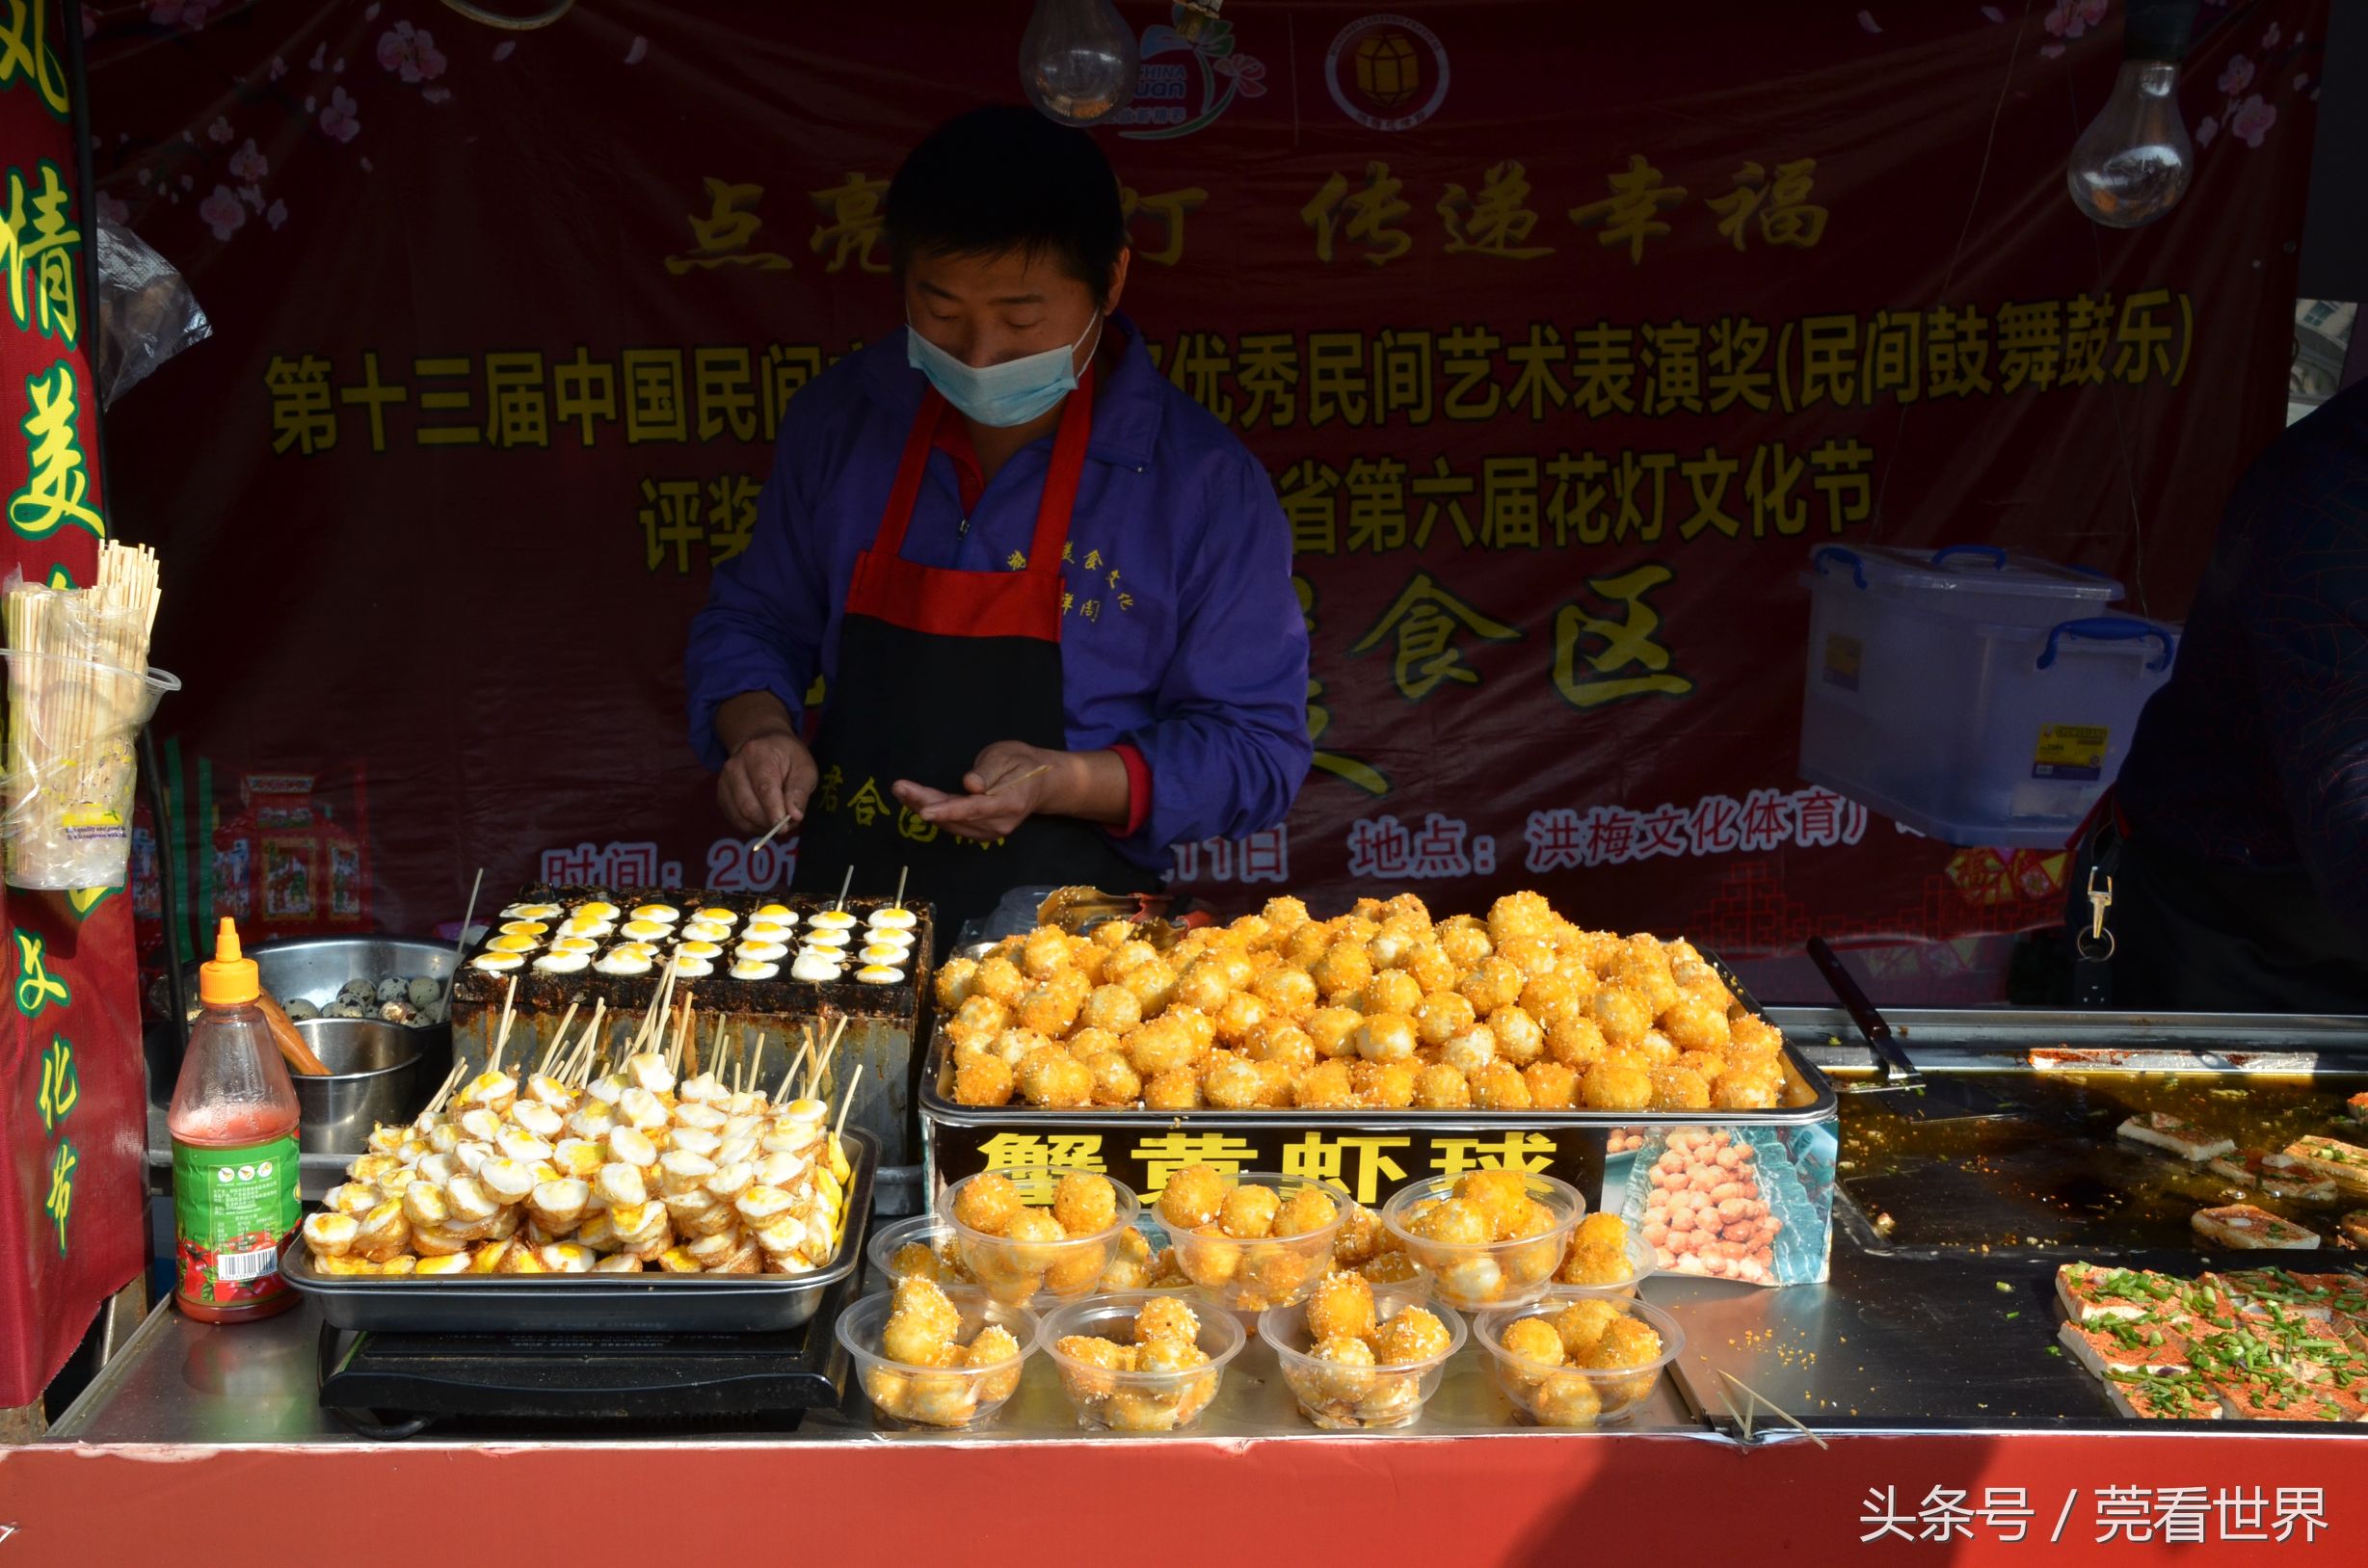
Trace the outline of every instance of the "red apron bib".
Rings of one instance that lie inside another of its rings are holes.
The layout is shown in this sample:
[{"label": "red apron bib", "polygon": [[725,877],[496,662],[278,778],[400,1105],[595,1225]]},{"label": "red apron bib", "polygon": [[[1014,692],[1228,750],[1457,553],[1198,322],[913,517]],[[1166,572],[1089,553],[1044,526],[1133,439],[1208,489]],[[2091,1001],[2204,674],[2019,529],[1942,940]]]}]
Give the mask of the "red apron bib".
[{"label": "red apron bib", "polygon": [[988,912],[1014,887],[1086,884],[1114,891],[1150,890],[1157,879],[1118,853],[1105,830],[1078,818],[1031,815],[1008,838],[988,843],[958,837],[920,818],[894,799],[891,786],[901,778],[958,794],[980,750],[999,740],[1056,750],[1067,747],[1060,648],[1063,586],[1060,566],[1090,435],[1093,377],[1091,370],[1064,403],[1025,566],[1020,571],[975,571],[921,566],[900,554],[946,402],[933,387],[923,395],[874,542],[857,560],[841,624],[838,668],[813,748],[820,776],[803,827],[795,884],[804,890],[835,892],[849,864],[858,894],[887,896],[905,867],[913,896],[928,898],[948,937],[963,921]]}]

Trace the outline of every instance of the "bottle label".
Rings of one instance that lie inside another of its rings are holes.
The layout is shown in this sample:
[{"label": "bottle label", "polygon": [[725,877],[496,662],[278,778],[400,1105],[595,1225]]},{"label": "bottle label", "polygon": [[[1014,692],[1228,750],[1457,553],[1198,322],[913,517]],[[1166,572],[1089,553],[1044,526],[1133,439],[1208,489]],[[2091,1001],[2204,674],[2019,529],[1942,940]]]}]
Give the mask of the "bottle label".
[{"label": "bottle label", "polygon": [[293,1236],[300,1218],[298,1141],[293,1135],[230,1150],[173,1142],[178,1294],[202,1305],[223,1306],[274,1299],[289,1289],[279,1270],[280,1250]]}]

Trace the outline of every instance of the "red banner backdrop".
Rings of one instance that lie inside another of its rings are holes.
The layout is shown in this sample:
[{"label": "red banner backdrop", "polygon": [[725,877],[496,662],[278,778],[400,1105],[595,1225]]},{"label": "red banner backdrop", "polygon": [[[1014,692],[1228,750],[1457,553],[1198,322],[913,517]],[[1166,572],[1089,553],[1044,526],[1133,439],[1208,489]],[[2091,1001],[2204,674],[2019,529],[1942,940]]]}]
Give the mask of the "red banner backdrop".
[{"label": "red banner backdrop", "polygon": [[[0,889],[11,1005],[0,1006],[0,1083],[6,1105],[0,1158],[0,1408],[33,1403],[75,1348],[99,1305],[138,1274],[143,1255],[145,1102],[129,903],[113,889],[46,892]],[[63,587],[90,583],[106,524],[99,476],[97,395],[88,351],[96,312],[86,286],[87,208],[77,179],[74,88],[59,5],[23,1],[0,7],[0,493],[9,526],[0,535],[0,572]]]},{"label": "red banner backdrop", "polygon": [[[1825,0],[1655,7],[1239,0],[1194,42],[1133,0],[1146,66],[1108,148],[1128,190],[1139,260],[1127,303],[1171,377],[1236,428],[1271,469],[1291,521],[1314,650],[1308,717],[1320,757],[1288,826],[1247,842],[1180,846],[1179,875],[1221,904],[1412,885],[1450,909],[1532,884],[1585,920],[1689,932],[1738,956],[1793,949],[1810,932],[1908,938],[1934,986],[1974,936],[2043,923],[2059,895],[2061,857],[1940,847],[1800,783],[1795,769],[1809,548],[1820,542],[2009,545],[2120,575],[2151,614],[2183,609],[2229,484],[2279,422],[2324,0],[2205,4],[2181,91],[2200,160],[2192,194],[2168,221],[2131,234],[2090,227],[2064,196],[2065,153],[2114,80],[2121,28],[2108,0],[1931,6]],[[678,652],[712,565],[742,547],[783,405],[831,359],[900,320],[878,232],[883,184],[915,138],[970,102],[1012,95],[1023,6],[913,4],[803,24],[765,7],[599,0],[542,33],[496,34],[422,0],[330,7],[153,2],[107,7],[93,50],[103,201],[185,267],[221,332],[118,411],[123,512],[161,539],[182,615],[162,651],[190,680],[171,713],[186,864],[200,906],[255,897],[278,929],[451,919],[471,877],[775,884],[789,861],[726,840],[683,737]],[[1072,561],[1072,651],[1131,607],[1122,559]]]}]

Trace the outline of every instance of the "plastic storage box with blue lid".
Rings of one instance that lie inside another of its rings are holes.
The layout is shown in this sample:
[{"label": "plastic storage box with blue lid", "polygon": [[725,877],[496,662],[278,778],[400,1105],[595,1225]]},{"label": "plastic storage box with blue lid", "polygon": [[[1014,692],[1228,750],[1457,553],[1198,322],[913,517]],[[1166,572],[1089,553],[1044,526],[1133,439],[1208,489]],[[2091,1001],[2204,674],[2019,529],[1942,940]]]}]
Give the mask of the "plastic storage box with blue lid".
[{"label": "plastic storage box with blue lid", "polygon": [[1931,550],[1827,545],[1816,549],[1801,580],[1813,593],[1798,770],[1802,776],[1926,835],[1951,843],[1989,847],[2062,848],[2117,773],[2144,703],[2168,678],[2177,641],[2174,627],[2107,611],[2123,590],[2113,578],[1988,546],[1963,545]]}]

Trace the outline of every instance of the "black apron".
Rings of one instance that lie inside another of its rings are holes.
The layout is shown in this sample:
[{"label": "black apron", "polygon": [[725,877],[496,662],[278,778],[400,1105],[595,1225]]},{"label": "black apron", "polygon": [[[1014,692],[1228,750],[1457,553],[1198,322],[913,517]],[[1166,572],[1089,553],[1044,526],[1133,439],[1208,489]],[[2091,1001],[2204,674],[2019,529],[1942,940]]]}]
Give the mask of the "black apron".
[{"label": "black apron", "polygon": [[1064,403],[1024,569],[982,571],[924,567],[900,554],[946,401],[932,387],[923,395],[874,542],[857,560],[841,625],[838,666],[813,747],[819,777],[803,824],[794,885],[803,891],[836,894],[849,865],[856,894],[884,897],[908,871],[908,899],[931,902],[945,945],[963,921],[986,914],[1014,887],[1082,884],[1116,892],[1154,890],[1157,878],[1120,854],[1104,828],[1077,818],[1032,814],[1006,838],[987,842],[961,838],[922,819],[893,797],[891,784],[905,779],[957,795],[981,750],[1001,740],[1055,751],[1067,748],[1061,658],[1062,556],[1090,436],[1094,376],[1090,370]]}]

